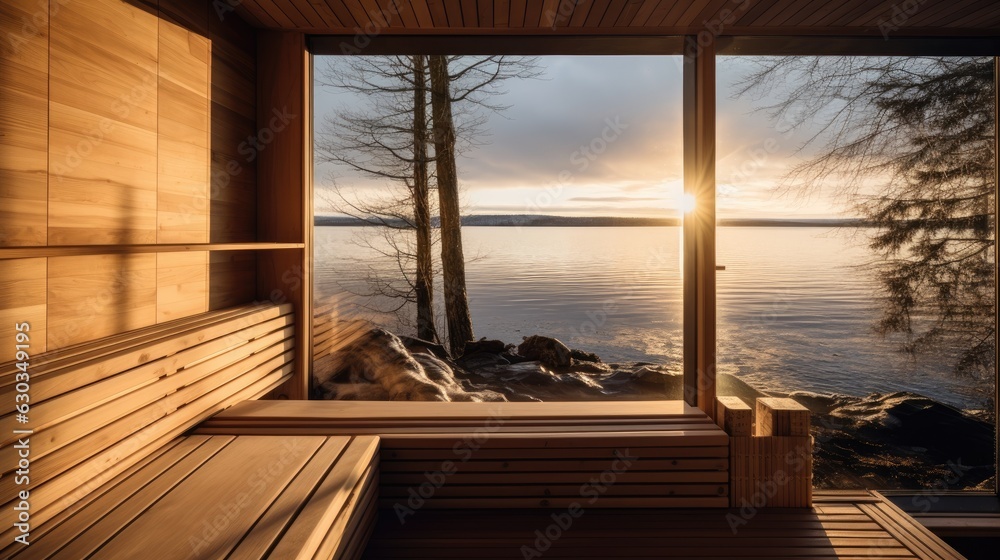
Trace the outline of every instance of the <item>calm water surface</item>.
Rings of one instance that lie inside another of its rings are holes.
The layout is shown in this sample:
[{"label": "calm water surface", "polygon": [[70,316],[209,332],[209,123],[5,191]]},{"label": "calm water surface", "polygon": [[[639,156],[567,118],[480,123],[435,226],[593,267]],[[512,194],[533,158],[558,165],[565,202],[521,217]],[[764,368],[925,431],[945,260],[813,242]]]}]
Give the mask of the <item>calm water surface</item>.
[{"label": "calm water surface", "polygon": [[[821,228],[722,228],[718,230],[717,261],[727,269],[718,273],[718,350],[720,371],[735,374],[758,388],[779,391],[799,390],[855,395],[904,390],[920,393],[957,406],[980,407],[968,381],[951,375],[947,359],[928,357],[915,360],[897,351],[899,341],[879,339],[871,329],[878,316],[874,280],[859,267],[873,258],[863,244],[863,231]],[[598,353],[606,362],[643,361],[665,364],[679,372],[682,352],[680,228],[510,228],[470,227],[463,230],[467,264],[468,289],[476,336],[519,342],[524,335],[541,334],[557,337],[574,347]],[[372,254],[352,242],[368,228],[316,227],[316,298],[336,297],[345,302],[344,313],[366,313],[349,293],[358,291]]]}]

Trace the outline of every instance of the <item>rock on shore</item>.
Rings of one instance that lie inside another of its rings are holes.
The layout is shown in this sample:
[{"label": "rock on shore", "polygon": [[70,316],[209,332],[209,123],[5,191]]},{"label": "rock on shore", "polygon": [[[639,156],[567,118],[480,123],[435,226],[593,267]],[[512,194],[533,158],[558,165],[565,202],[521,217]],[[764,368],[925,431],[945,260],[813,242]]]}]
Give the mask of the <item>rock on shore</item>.
[{"label": "rock on shore", "polygon": [[[485,339],[468,344],[464,355],[452,361],[441,345],[375,330],[315,363],[317,398],[371,400],[520,401],[681,400],[684,391],[680,364],[605,363],[595,354],[571,348],[556,339],[537,335],[528,337],[518,346]],[[993,426],[990,421],[913,393],[874,394],[863,397],[796,392],[786,395],[765,395],[733,375],[717,375],[717,394],[737,396],[752,404],[760,396],[789,396],[812,411],[812,434],[815,439],[814,485],[819,488],[925,489],[936,492],[944,489],[991,488],[995,481],[993,450]]]}]

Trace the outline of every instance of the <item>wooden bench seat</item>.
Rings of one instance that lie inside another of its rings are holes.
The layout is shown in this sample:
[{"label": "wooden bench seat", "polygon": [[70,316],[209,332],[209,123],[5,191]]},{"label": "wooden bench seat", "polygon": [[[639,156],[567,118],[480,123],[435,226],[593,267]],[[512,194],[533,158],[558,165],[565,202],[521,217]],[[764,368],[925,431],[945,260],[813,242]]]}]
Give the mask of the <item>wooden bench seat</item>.
[{"label": "wooden bench seat", "polygon": [[197,558],[257,559],[270,558],[359,558],[376,518],[378,437],[318,436],[192,436],[180,438],[54,518],[35,533],[31,546],[14,551],[13,558],[96,558],[119,559],[148,558],[170,559]]},{"label": "wooden bench seat", "polygon": [[[13,542],[15,514],[12,502],[23,488],[12,474],[18,464],[17,450],[11,445],[26,436],[30,441],[30,497],[32,526],[38,526],[86,494],[215,413],[235,403],[261,397],[290,378],[293,366],[294,332],[291,306],[266,304],[217,311],[35,356],[29,369],[30,410],[27,423],[18,423],[13,410],[0,417],[0,493],[5,503],[0,513],[4,542]],[[0,365],[0,401],[13,403],[18,369],[11,364]],[[31,430],[30,434],[14,433],[15,428]]]},{"label": "wooden bench seat", "polygon": [[[323,558],[357,558],[374,515],[377,437],[184,437],[199,422],[236,403],[263,397],[290,379],[294,366],[295,336],[292,306],[266,303],[210,312],[34,356],[30,364],[28,423],[20,423],[12,410],[0,418],[0,493],[3,497],[1,558],[86,558],[214,558],[221,549],[229,550],[239,557]],[[19,371],[12,363],[0,365],[0,399],[14,403]],[[11,444],[22,438],[30,449],[30,481],[15,476],[20,450]],[[31,518],[21,526],[14,525],[23,515]],[[204,546],[198,547],[198,535],[207,535]],[[17,510],[25,491],[27,507]],[[32,544],[14,541],[18,536]]]},{"label": "wooden bench seat", "polygon": [[420,507],[463,508],[564,508],[578,501],[594,507],[729,507],[729,437],[704,413],[679,401],[575,403],[448,403],[430,402],[260,401],[237,404],[198,426],[196,434],[321,435],[367,433],[381,437],[380,500],[382,507],[405,510]]}]

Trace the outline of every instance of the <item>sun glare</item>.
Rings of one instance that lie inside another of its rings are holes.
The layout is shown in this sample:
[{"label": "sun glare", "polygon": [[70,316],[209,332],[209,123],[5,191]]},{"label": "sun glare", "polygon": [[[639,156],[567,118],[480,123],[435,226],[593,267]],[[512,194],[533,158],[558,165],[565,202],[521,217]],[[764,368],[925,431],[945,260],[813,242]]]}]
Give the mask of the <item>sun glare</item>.
[{"label": "sun glare", "polygon": [[694,195],[689,193],[683,193],[680,198],[680,205],[682,212],[686,214],[691,212],[695,210],[696,206],[696,199]]}]

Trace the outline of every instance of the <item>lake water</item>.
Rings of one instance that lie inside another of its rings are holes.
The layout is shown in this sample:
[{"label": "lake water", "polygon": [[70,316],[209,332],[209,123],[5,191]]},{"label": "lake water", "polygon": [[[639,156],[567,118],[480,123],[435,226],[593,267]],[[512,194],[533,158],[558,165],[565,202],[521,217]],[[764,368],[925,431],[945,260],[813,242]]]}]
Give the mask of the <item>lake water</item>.
[{"label": "lake water", "polygon": [[[874,280],[860,266],[874,258],[864,245],[864,232],[850,229],[720,227],[717,236],[717,261],[727,269],[718,273],[718,358],[720,371],[736,375],[760,389],[785,392],[799,390],[860,396],[874,392],[913,391],[962,408],[978,408],[982,405],[969,380],[952,375],[947,357],[923,356],[916,360],[898,351],[898,341],[880,339],[871,331],[878,314]],[[559,228],[467,227],[463,231],[467,265],[467,284],[476,336],[519,343],[524,335],[541,334],[557,337],[572,347],[597,353],[606,362],[642,361],[665,364],[680,373],[682,348],[680,228]],[[353,242],[371,228],[321,227],[316,228],[315,292],[317,299],[339,298],[344,314],[364,314],[350,293],[359,291],[369,263],[387,275],[393,272]],[[440,287],[435,295],[438,305],[442,301]],[[385,316],[374,318],[391,324]]]}]

